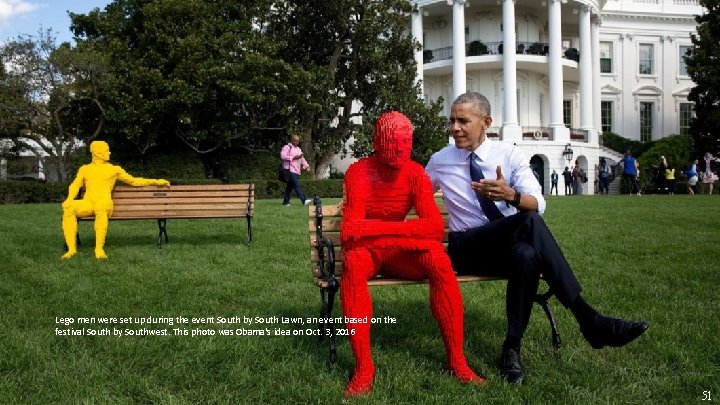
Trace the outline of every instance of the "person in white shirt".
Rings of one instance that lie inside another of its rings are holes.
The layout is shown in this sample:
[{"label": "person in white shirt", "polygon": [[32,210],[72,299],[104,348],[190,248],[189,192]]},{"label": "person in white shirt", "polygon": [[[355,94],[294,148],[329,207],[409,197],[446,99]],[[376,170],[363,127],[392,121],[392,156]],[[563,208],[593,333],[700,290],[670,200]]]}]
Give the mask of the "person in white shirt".
[{"label": "person in white shirt", "polygon": [[501,357],[501,377],[510,383],[521,383],[525,376],[520,361],[520,343],[528,323],[541,274],[561,303],[572,311],[586,340],[595,348],[623,346],[641,335],[648,327],[647,322],[635,322],[612,318],[599,313],[582,299],[580,286],[555,239],[541,217],[546,205],[541,188],[530,167],[528,161],[515,145],[489,140],[485,132],[492,123],[490,105],[486,97],[478,93],[470,92],[459,96],[452,104],[450,119],[450,129],[455,144],[446,147],[433,155],[426,167],[435,191],[441,190],[450,218],[450,230],[448,250],[454,270],[459,274],[495,275],[507,277],[506,308],[508,327]]}]

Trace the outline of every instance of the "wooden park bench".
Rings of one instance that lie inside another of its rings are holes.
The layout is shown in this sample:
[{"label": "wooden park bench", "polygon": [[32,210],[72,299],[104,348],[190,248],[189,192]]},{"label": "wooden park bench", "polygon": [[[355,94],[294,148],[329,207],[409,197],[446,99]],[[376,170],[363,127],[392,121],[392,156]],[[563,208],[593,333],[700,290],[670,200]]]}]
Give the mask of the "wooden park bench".
[{"label": "wooden park bench", "polygon": [[[329,320],[333,310],[335,296],[339,288],[343,270],[343,259],[341,249],[340,233],[342,220],[342,203],[325,206],[321,204],[320,198],[316,197],[314,201],[314,206],[309,206],[309,229],[310,255],[314,285],[320,288],[321,300],[320,320],[319,325],[321,340],[327,334],[329,339],[329,364],[334,364],[337,359],[334,323]],[[541,306],[549,321],[552,332],[552,345],[559,350],[561,340],[553,314],[547,302],[554,293],[549,289],[546,293],[537,295],[535,302]],[[368,286],[392,286],[428,283],[428,280],[413,280],[384,277],[380,275],[368,281]],[[457,275],[458,282],[471,282],[501,280],[506,278],[491,276]],[[448,232],[448,213],[443,201],[435,199],[445,224],[445,232],[443,243],[447,246]],[[411,211],[407,217],[411,218],[416,215]]]},{"label": "wooden park bench", "polygon": [[[242,218],[247,218],[247,245],[251,246],[252,238],[251,220],[254,214],[255,195],[254,184],[213,184],[211,185],[172,185],[168,187],[150,186],[141,187],[117,186],[112,190],[112,198],[114,206],[113,213],[109,220],[129,220],[156,219],[158,224],[159,232],[156,246],[161,247],[163,242],[168,243],[167,224],[168,219]],[[81,220],[94,220],[93,216],[77,218]]]}]

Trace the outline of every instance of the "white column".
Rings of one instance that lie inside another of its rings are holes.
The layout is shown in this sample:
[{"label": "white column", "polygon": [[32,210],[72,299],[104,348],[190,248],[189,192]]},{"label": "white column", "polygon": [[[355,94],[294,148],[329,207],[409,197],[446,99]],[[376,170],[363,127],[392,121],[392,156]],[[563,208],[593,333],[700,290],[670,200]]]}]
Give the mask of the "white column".
[{"label": "white column", "polygon": [[503,0],[503,74],[504,96],[504,110],[502,132],[502,139],[505,141],[516,141],[522,139],[522,131],[518,123],[517,108],[517,77],[515,17],[515,0]]},{"label": "white column", "polygon": [[[592,43],[592,48],[593,52],[592,56],[593,66],[593,115],[594,129],[597,135],[598,134],[602,133],[601,110],[601,96],[600,61],[600,48],[599,27],[601,24],[601,20],[599,16],[596,16],[592,21],[591,25]],[[599,136],[595,138],[599,140]]]},{"label": "white column", "polygon": [[464,8],[466,0],[454,0],[453,4],[453,25],[452,29],[453,39],[453,99],[466,92],[466,78],[465,29]]},{"label": "white column", "polygon": [[418,12],[412,14],[411,21],[411,32],[414,40],[420,43],[421,47],[419,50],[415,50],[414,56],[417,68],[416,77],[416,83],[421,82],[420,90],[421,92],[420,97],[423,97],[424,91],[423,77],[424,79],[423,70],[424,69],[423,62],[423,20],[422,9],[418,7]]},{"label": "white column", "polygon": [[553,132],[555,141],[565,142],[569,141],[569,131],[565,126],[563,120],[563,96],[562,47],[561,16],[561,0],[548,0],[548,22],[549,40],[548,73],[549,79],[550,119],[549,126]]},{"label": "white column", "polygon": [[591,43],[591,31],[590,10],[588,7],[582,6],[579,11],[579,24],[580,56],[579,64],[580,82],[580,129],[588,131],[588,142],[595,137],[593,129],[593,97],[592,75],[593,55]]}]

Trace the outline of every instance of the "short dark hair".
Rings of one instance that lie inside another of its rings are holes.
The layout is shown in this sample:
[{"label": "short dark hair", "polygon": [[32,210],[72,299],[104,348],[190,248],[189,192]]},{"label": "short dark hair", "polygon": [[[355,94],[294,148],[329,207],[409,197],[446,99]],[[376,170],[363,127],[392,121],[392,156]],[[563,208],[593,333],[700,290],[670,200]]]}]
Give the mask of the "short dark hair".
[{"label": "short dark hair", "polygon": [[467,92],[460,95],[453,101],[453,105],[458,104],[471,103],[475,105],[481,115],[487,116],[491,116],[491,107],[489,102],[487,98],[483,95],[477,92]]}]

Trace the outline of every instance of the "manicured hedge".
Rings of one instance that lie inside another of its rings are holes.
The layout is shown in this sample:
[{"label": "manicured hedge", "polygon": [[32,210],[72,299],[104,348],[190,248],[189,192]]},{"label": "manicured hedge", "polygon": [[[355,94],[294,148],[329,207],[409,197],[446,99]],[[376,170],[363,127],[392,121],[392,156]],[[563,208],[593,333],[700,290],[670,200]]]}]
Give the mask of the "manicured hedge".
[{"label": "manicured hedge", "polygon": [[[67,196],[69,183],[51,182],[19,181],[0,181],[0,204],[41,203],[61,203]],[[302,178],[301,183],[303,190],[309,198],[316,196],[323,198],[334,197],[342,197],[342,179],[315,180]],[[275,180],[239,180],[232,183],[242,183],[253,182],[256,187],[256,199],[274,199],[283,197],[285,184]],[[172,184],[221,184],[219,179],[169,179]]]}]

